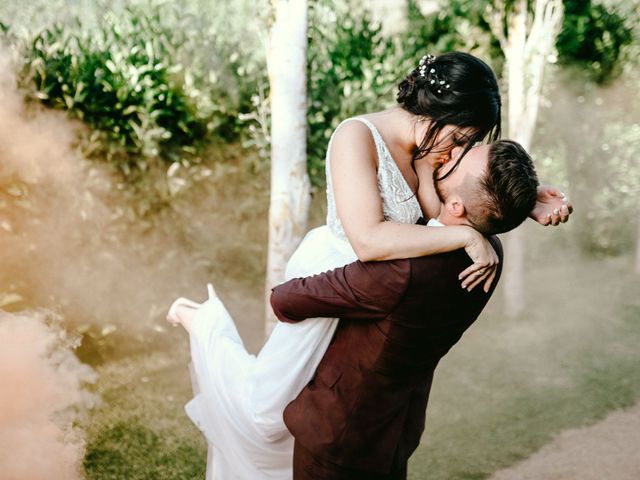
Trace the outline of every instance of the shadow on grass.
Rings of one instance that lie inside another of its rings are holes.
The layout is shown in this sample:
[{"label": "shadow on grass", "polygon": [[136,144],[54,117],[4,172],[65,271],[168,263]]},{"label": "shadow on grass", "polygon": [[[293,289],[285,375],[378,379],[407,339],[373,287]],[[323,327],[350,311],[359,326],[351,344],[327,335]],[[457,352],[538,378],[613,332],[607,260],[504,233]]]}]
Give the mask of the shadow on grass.
[{"label": "shadow on grass", "polygon": [[197,443],[182,440],[176,443],[175,439],[162,437],[150,429],[140,424],[129,422],[121,422],[99,432],[100,433],[87,444],[87,451],[84,461],[84,465],[88,479],[101,480],[184,479],[202,479],[205,475],[205,464],[200,447]]}]

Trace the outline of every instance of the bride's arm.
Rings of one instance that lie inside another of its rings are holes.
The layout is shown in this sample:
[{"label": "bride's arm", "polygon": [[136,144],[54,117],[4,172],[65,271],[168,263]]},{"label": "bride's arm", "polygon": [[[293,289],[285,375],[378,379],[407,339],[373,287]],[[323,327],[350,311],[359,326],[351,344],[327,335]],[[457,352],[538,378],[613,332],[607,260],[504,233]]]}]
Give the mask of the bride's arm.
[{"label": "bride's arm", "polygon": [[335,133],[330,152],[331,175],[337,212],[347,236],[358,258],[363,261],[376,261],[418,257],[451,251],[466,247],[470,243],[478,240],[479,233],[467,226],[431,227],[387,221],[383,218],[383,206],[378,185],[376,169],[376,148],[369,129],[359,122],[347,122]]},{"label": "bride's arm", "polygon": [[465,226],[429,227],[419,225],[385,221],[383,214],[383,204],[378,186],[376,167],[376,148],[368,128],[359,122],[348,122],[335,133],[330,152],[331,177],[337,212],[349,241],[359,259],[363,261],[376,261],[418,257],[452,251],[464,248],[474,263],[459,275],[462,287],[470,291],[481,284],[487,292],[496,275],[498,260],[497,254],[487,239],[473,228]]}]

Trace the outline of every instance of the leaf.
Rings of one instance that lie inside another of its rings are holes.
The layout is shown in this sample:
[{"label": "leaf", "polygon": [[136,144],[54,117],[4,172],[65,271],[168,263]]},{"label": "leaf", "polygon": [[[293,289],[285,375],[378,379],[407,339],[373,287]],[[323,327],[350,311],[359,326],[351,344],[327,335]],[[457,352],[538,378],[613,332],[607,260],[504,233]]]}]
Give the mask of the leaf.
[{"label": "leaf", "polygon": [[0,295],[0,308],[4,308],[10,305],[18,303],[23,301],[24,299],[22,296],[16,293],[8,293],[2,292]]},{"label": "leaf", "polygon": [[112,324],[108,324],[101,329],[101,335],[104,337],[109,335],[117,330],[117,328],[116,326]]},{"label": "leaf", "polygon": [[127,116],[135,112],[137,112],[138,108],[138,106],[136,105],[130,105],[123,110],[122,113],[123,116]]},{"label": "leaf", "polygon": [[117,72],[117,68],[115,64],[112,60],[107,60],[105,63],[106,68],[113,73],[115,73]]},{"label": "leaf", "polygon": [[65,106],[66,104],[67,109],[72,110],[74,105],[74,99],[69,95],[65,95],[67,94],[63,95]]},{"label": "leaf", "polygon": [[168,178],[169,177],[173,177],[180,167],[180,163],[179,162],[175,162],[171,164],[171,165],[168,169],[166,174]]}]

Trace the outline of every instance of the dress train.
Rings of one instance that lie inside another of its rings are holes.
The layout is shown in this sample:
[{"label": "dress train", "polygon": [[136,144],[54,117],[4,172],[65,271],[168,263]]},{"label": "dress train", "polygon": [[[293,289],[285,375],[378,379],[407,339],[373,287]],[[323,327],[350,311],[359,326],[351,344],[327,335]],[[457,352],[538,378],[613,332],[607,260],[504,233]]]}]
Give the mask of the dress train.
[{"label": "dress train", "polygon": [[[200,307],[194,318],[190,336],[193,371],[192,380],[195,396],[185,407],[187,414],[205,435],[209,446],[207,480],[290,480],[292,476],[293,439],[284,425],[282,413],[287,404],[296,397],[312,377],[331,340],[337,324],[337,319],[311,319],[296,324],[278,323],[267,341],[257,356],[249,354],[243,344],[233,320],[219,298],[215,295]],[[310,231],[289,261],[286,272],[287,279],[312,275],[345,265],[358,259],[349,244],[333,235],[327,226],[323,226]]]}]

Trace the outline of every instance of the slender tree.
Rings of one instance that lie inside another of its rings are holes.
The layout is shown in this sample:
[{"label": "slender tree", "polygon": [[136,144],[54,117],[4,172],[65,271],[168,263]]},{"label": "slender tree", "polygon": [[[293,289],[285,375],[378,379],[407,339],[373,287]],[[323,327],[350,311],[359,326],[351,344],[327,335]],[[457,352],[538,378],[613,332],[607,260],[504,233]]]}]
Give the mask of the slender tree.
[{"label": "slender tree", "polygon": [[[527,148],[531,147],[541,96],[545,67],[550,59],[557,59],[559,63],[576,65],[589,72],[597,83],[602,83],[614,77],[620,70],[625,48],[632,40],[630,25],[633,21],[618,13],[620,9],[610,2],[605,4],[581,0],[442,0],[436,13],[421,16],[419,6],[421,0],[408,0],[410,21],[413,31],[419,31],[426,44],[414,43],[421,49],[428,49],[431,43],[445,49],[454,48],[477,52],[493,58],[495,66],[502,70],[508,114],[506,135],[520,142]],[[515,315],[524,309],[524,240],[522,230],[509,233],[505,250],[505,270],[504,277],[506,301],[505,309],[508,314]],[[632,9],[627,9],[630,17],[637,18]],[[437,36],[429,36],[432,31],[437,31]]]},{"label": "slender tree", "polygon": [[[506,0],[496,0],[487,6],[486,18],[493,34],[498,41],[506,62],[506,79],[508,103],[508,137],[521,143],[526,150],[530,149],[537,119],[544,75],[545,66],[554,50],[556,41],[563,19],[563,0],[517,0],[507,4]],[[505,251],[505,284],[509,286],[505,291],[506,313],[511,316],[517,316],[525,307],[524,286],[524,241],[522,229],[516,229],[508,235],[507,244]]]},{"label": "slender tree", "polygon": [[635,272],[640,275],[640,215],[637,220],[638,226],[637,240],[636,251]]},{"label": "slender tree", "polygon": [[276,321],[268,300],[271,288],[283,281],[286,263],[306,231],[310,201],[310,185],[307,172],[306,149],[306,110],[307,0],[273,0],[275,19],[271,29],[267,56],[270,90],[271,112],[271,194],[269,216],[269,232],[266,283],[266,334],[270,333]]}]

